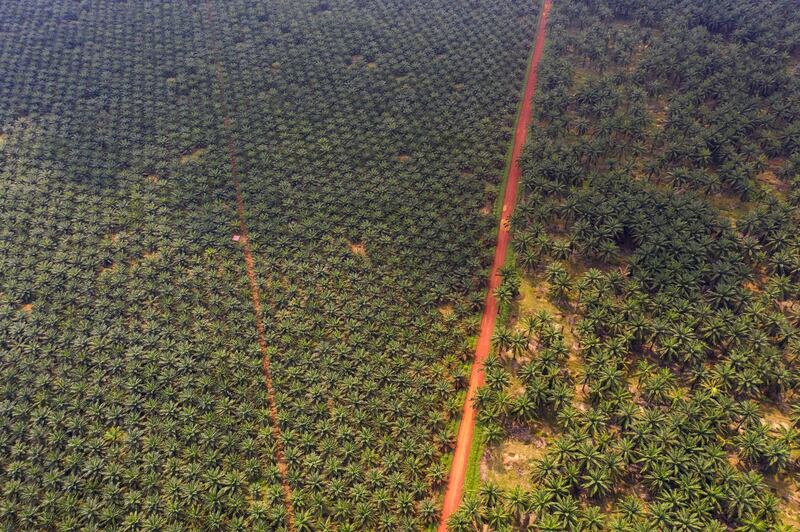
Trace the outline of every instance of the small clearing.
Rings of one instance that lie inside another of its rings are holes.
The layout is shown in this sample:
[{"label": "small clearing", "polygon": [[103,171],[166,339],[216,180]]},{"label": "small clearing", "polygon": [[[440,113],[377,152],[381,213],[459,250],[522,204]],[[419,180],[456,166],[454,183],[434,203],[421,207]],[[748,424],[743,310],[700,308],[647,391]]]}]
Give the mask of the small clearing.
[{"label": "small clearing", "polygon": [[25,303],[27,304],[23,304],[18,307],[20,311],[21,311],[28,314],[32,313],[33,309],[33,304],[31,303]]},{"label": "small clearing", "polygon": [[593,69],[586,67],[582,66],[578,66],[574,68],[573,77],[573,87],[579,87],[587,81],[599,77],[597,73]]},{"label": "small clearing", "polygon": [[377,62],[368,62],[366,66],[369,69],[376,69],[378,65],[377,66]]},{"label": "small clearing", "polygon": [[535,314],[541,311],[546,311],[553,317],[554,321],[560,325],[567,345],[572,349],[577,349],[576,339],[571,327],[568,317],[555,305],[548,298],[549,284],[544,279],[538,278],[531,279],[527,277],[523,277],[520,287],[520,298],[518,302],[517,316],[522,316]]},{"label": "small clearing", "polygon": [[207,148],[202,146],[196,148],[190,152],[186,153],[181,156],[179,160],[180,164],[184,165],[190,162],[196,161],[202,157],[206,152]]},{"label": "small clearing", "polygon": [[532,484],[531,477],[534,461],[543,457],[547,449],[547,441],[552,435],[552,431],[545,425],[537,424],[533,431],[527,428],[517,429],[504,441],[496,445],[486,447],[480,466],[480,474],[483,482],[491,482],[502,488],[507,489],[518,487],[529,489]]},{"label": "small clearing", "polygon": [[761,416],[763,421],[773,430],[778,430],[782,428],[789,428],[793,426],[792,421],[789,416],[782,412],[777,406],[768,404],[761,404]]},{"label": "small clearing", "polygon": [[800,530],[800,491],[797,484],[792,478],[791,474],[773,475],[764,476],[765,484],[771,488],[776,494],[780,500],[779,509],[779,518],[782,523],[790,526],[790,530]]},{"label": "small clearing", "polygon": [[137,259],[131,260],[130,265],[131,268],[135,268],[139,266],[140,262],[145,261],[151,262],[157,260],[161,255],[161,251],[153,251],[151,252],[147,252],[142,255],[141,259]]},{"label": "small clearing", "polygon": [[352,253],[363,257],[367,256],[365,245],[362,243],[357,243],[349,242],[349,247]]},{"label": "small clearing", "polygon": [[443,317],[447,318],[453,315],[454,311],[454,307],[452,304],[448,303],[449,304],[444,304],[439,306],[437,309],[442,315]]},{"label": "small clearing", "polygon": [[117,270],[118,266],[117,263],[112,263],[112,264],[108,266],[104,266],[100,267],[98,274],[100,276],[104,276],[104,275],[112,273]]},{"label": "small clearing", "polygon": [[756,177],[756,180],[763,185],[769,188],[780,196],[784,196],[789,190],[789,185],[777,177],[777,176],[771,168],[763,172]]},{"label": "small clearing", "polygon": [[719,210],[721,214],[729,219],[734,224],[752,209],[752,204],[748,202],[743,201],[737,197],[725,194],[716,194],[718,195],[709,196],[708,200],[710,204]]},{"label": "small clearing", "polygon": [[657,98],[649,107],[649,113],[652,117],[654,127],[658,130],[662,130],[667,122],[668,114],[668,101],[664,98]]}]

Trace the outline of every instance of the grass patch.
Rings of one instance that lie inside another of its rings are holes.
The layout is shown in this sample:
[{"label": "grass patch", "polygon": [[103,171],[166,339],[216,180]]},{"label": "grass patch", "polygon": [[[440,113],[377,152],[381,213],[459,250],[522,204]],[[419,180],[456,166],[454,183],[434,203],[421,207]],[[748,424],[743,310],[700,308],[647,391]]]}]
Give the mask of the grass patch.
[{"label": "grass patch", "polygon": [[481,483],[480,469],[486,438],[484,431],[480,424],[476,423],[469,455],[468,460],[464,484],[463,493],[469,493],[477,491],[480,487]]},{"label": "grass patch", "polygon": [[116,263],[112,263],[109,265],[100,267],[98,274],[100,276],[104,276],[110,274],[114,272],[118,269],[118,264]]},{"label": "grass patch", "polygon": [[747,214],[752,210],[753,206],[752,202],[746,202],[735,196],[724,194],[716,194],[707,198],[708,202],[714,207],[719,210],[722,215],[726,217],[734,223]]},{"label": "grass patch", "polygon": [[184,165],[198,160],[207,152],[207,148],[202,146],[196,148],[189,152],[182,155],[179,160],[180,164]]},{"label": "grass patch", "polygon": [[444,317],[449,317],[453,315],[454,310],[454,306],[451,304],[443,304],[445,305],[440,305],[437,309],[442,315]]},{"label": "grass patch", "polygon": [[544,456],[547,448],[545,435],[535,436],[526,430],[526,434],[521,438],[513,436],[498,444],[489,447],[482,463],[482,469],[486,480],[504,489],[508,490],[518,487],[529,490],[533,484],[531,480],[533,461]]},{"label": "grass patch", "polygon": [[534,314],[544,311],[550,314],[557,323],[561,326],[564,338],[568,346],[572,346],[576,340],[573,332],[567,321],[566,317],[561,309],[551,302],[548,297],[549,285],[545,280],[537,276],[532,278],[527,276],[523,276],[520,286],[520,295],[516,303],[516,315],[519,316]]}]

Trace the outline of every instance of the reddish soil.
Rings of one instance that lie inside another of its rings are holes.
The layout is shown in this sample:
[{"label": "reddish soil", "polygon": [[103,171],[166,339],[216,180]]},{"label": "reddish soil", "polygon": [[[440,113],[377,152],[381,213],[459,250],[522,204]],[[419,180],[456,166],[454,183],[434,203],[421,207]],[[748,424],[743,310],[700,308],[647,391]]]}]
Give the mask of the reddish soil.
[{"label": "reddish soil", "polygon": [[547,21],[553,0],[544,0],[543,8],[538,25],[536,40],[515,133],[511,162],[507,178],[507,184],[504,197],[495,255],[490,277],[479,337],[457,440],[455,452],[443,505],[442,516],[439,527],[439,532],[446,532],[446,520],[457,510],[461,500],[467,465],[474,432],[476,413],[473,403],[476,391],[484,383],[484,363],[490,351],[490,342],[494,327],[499,306],[492,293],[500,282],[499,270],[504,263],[510,238],[508,227],[508,222],[515,206],[520,175],[518,161],[521,155],[531,120],[532,99],[536,90],[538,68],[543,54]]},{"label": "reddish soil", "polygon": [[[224,117],[224,125],[227,135],[230,170],[236,196],[236,205],[240,230],[240,242],[243,252],[247,275],[250,285],[254,316],[257,332],[257,341],[262,358],[262,371],[267,393],[273,435],[276,443],[275,457],[281,478],[289,530],[295,530],[293,509],[291,501],[292,491],[287,479],[288,467],[285,460],[282,435],[279,423],[265,330],[263,321],[259,287],[255,271],[255,264],[249,240],[245,206],[241,190],[241,183],[238,172],[235,144],[231,127],[231,122],[227,104],[226,91],[220,57],[219,38],[214,40],[214,59],[216,79],[220,89],[220,96]],[[212,8],[207,1],[204,5],[206,13],[206,21],[209,28],[214,28]]]}]

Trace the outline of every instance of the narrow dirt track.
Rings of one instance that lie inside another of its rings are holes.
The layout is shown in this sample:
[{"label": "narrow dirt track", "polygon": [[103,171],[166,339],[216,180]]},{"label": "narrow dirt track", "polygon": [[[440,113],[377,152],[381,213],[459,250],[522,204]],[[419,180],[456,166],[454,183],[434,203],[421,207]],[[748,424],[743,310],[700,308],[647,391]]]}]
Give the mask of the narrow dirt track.
[{"label": "narrow dirt track", "polygon": [[[250,244],[244,203],[238,169],[235,146],[227,100],[226,89],[222,68],[219,37],[213,39],[214,60],[216,80],[220,90],[220,97],[224,118],[224,127],[227,134],[227,144],[231,176],[235,191],[240,237],[240,243],[243,253],[247,275],[250,285],[254,316],[257,331],[257,341],[262,359],[262,373],[267,392],[272,434],[275,439],[275,458],[280,474],[289,531],[295,531],[293,506],[291,501],[292,491],[287,479],[288,467],[285,460],[281,431],[279,423],[265,330],[262,317],[260,291],[255,270],[255,263]],[[213,8],[208,1],[204,3],[207,27],[215,29]]]},{"label": "narrow dirt track", "polygon": [[513,141],[513,148],[502,209],[495,255],[489,281],[489,287],[485,303],[480,332],[470,378],[470,381],[458,434],[455,452],[443,505],[442,516],[438,530],[445,532],[447,519],[457,510],[461,500],[468,459],[473,439],[476,413],[473,403],[476,391],[484,382],[484,363],[490,351],[490,343],[498,311],[498,304],[493,294],[500,282],[499,270],[504,264],[510,238],[508,223],[515,207],[520,175],[518,161],[522,153],[531,119],[532,101],[536,89],[538,68],[543,54],[547,21],[553,0],[544,0],[536,36],[535,46],[525,86],[523,99]]}]

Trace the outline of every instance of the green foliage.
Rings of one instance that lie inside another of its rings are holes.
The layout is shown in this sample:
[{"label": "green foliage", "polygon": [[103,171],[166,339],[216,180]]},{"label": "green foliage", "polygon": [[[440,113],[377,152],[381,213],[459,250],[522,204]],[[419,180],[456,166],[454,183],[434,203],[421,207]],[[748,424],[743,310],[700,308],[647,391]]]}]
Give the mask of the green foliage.
[{"label": "green foliage", "polygon": [[[494,335],[499,356],[490,361],[478,416],[483,425],[528,430],[545,421],[559,427],[544,456],[533,465],[532,488],[519,494],[530,503],[509,526],[513,529],[578,530],[762,530],[780,527],[782,499],[781,480],[795,486],[798,478],[799,307],[800,263],[798,200],[800,81],[796,74],[800,17],[790,1],[762,5],[736,0],[701,2],[563,0],[554,4],[535,105],[536,121],[521,162],[523,191],[512,221],[515,254],[523,271],[549,283],[548,297],[566,317],[524,317]],[[571,357],[559,328],[569,320],[577,343]],[[481,500],[470,514],[487,523],[489,500]],[[514,353],[515,336],[523,336],[527,350]]]}]

